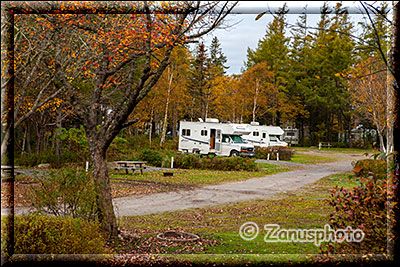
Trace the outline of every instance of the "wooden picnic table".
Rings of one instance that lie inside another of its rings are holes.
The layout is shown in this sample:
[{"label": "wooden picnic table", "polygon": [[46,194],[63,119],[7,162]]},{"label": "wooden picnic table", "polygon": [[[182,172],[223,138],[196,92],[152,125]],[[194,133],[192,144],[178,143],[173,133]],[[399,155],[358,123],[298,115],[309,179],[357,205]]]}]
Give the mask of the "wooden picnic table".
[{"label": "wooden picnic table", "polygon": [[[12,166],[2,165],[1,166],[1,176],[7,176],[7,174],[11,174]],[[16,170],[20,167],[18,166],[14,166],[14,174],[17,174],[17,171]]]},{"label": "wooden picnic table", "polygon": [[330,148],[331,146],[332,145],[328,142],[320,142],[318,148],[319,146],[319,149],[320,151],[322,147],[326,147]]},{"label": "wooden picnic table", "polygon": [[119,165],[118,166],[113,168],[118,170],[118,174],[121,169],[126,171],[126,174],[129,174],[128,170],[132,170],[133,172],[138,169],[140,170],[141,174],[143,174],[144,164],[147,162],[143,161],[118,161],[114,162]]}]

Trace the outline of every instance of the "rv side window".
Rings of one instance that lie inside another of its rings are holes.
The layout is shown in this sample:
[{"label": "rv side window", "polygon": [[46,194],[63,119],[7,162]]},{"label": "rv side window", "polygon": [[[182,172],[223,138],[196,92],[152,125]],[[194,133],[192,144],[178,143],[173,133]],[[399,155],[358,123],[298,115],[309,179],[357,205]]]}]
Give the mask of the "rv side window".
[{"label": "rv side window", "polygon": [[263,133],[262,136],[264,138],[266,138],[266,133]]},{"label": "rv side window", "polygon": [[253,132],[253,136],[259,136],[259,132]]},{"label": "rv side window", "polygon": [[182,129],[182,136],[190,136],[190,129]]},{"label": "rv side window", "polygon": [[207,136],[207,130],[201,130],[201,136]]}]

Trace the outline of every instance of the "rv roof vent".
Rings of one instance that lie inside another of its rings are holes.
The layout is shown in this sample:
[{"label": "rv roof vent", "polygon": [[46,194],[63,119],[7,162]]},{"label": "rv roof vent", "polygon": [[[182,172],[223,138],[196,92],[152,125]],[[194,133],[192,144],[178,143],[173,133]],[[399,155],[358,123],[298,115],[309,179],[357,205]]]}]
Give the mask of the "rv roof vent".
[{"label": "rv roof vent", "polygon": [[219,120],[215,118],[206,118],[206,122],[217,123],[219,123]]},{"label": "rv roof vent", "polygon": [[254,122],[254,121],[250,123],[250,125],[254,125],[258,126],[259,124],[259,122]]}]

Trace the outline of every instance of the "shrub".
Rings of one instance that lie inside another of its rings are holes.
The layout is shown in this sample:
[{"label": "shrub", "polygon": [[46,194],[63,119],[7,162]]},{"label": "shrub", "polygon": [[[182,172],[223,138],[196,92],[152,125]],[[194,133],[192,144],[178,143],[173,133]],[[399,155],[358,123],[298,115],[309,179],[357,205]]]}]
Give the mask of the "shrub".
[{"label": "shrub", "polygon": [[[102,235],[98,224],[68,217],[64,217],[44,216],[36,214],[30,214],[32,215],[17,216],[14,221],[15,243],[14,249],[16,254],[88,254],[105,253],[105,241]],[[3,237],[7,236],[5,224],[2,218],[2,256],[7,253],[4,248],[9,239]]]},{"label": "shrub", "polygon": [[359,186],[352,189],[345,189],[336,187],[332,192],[329,201],[329,205],[333,207],[334,211],[330,216],[330,223],[332,228],[343,229],[349,226],[353,229],[361,229],[365,234],[364,240],[360,243],[353,242],[349,243],[345,242],[341,243],[330,244],[326,249],[330,252],[341,253],[355,253],[359,254],[368,253],[382,253],[386,248],[388,235],[387,228],[387,219],[394,219],[389,217],[387,213],[388,207],[388,195],[392,194],[393,186],[389,185],[385,178],[387,175],[386,162],[374,159],[365,159],[353,163],[355,176],[363,177]]},{"label": "shrub", "polygon": [[249,171],[257,171],[258,167],[254,160],[248,158],[236,157],[208,157],[200,158],[199,156],[188,154],[190,155],[179,155],[175,156],[174,163],[174,167],[184,169],[208,169],[212,170],[233,171],[238,171],[242,170]]},{"label": "shrub", "polygon": [[45,173],[41,172],[35,175],[35,179],[41,185],[32,187],[33,201],[33,205],[39,212],[43,212],[58,216],[71,216],[74,218],[79,218],[89,220],[96,219],[95,190],[94,185],[90,173],[86,173],[84,170],[72,170],[67,169],[63,170],[51,171]]},{"label": "shrub", "polygon": [[160,151],[151,149],[146,149],[142,150],[138,157],[139,160],[146,161],[149,165],[159,167],[161,167],[163,162],[163,156]]},{"label": "shrub", "polygon": [[162,146],[162,149],[171,151],[175,151],[178,148],[179,138],[177,137],[166,136],[164,143]]},{"label": "shrub", "polygon": [[333,142],[332,145],[332,147],[339,148],[349,148],[349,143],[347,142]]},{"label": "shrub", "polygon": [[[149,139],[148,135],[146,135],[142,134],[144,135],[137,135],[129,137],[127,139],[129,146],[130,147],[136,150],[148,149],[150,147],[149,144]],[[156,141],[154,141],[154,144],[156,144]]]},{"label": "shrub", "polygon": [[56,129],[60,132],[56,135],[56,138],[58,138],[64,142],[64,151],[70,151],[75,152],[80,158],[82,162],[88,158],[89,150],[88,139],[87,141],[86,133],[82,125],[81,124],[80,128],[69,128],[71,129],[60,128]]},{"label": "shrub", "polygon": [[356,176],[363,177],[369,177],[371,176],[378,179],[386,179],[387,175],[387,165],[386,161],[371,159],[365,159],[363,160],[358,160],[357,162],[353,163],[354,170],[353,170],[356,175]]},{"label": "shrub", "polygon": [[31,167],[34,167],[42,163],[49,163],[51,168],[61,168],[63,165],[63,163],[70,162],[81,162],[81,158],[75,152],[65,151],[62,156],[58,156],[51,152],[42,153],[38,154],[23,154],[19,156],[20,157],[16,159],[16,165]]},{"label": "shrub", "polygon": [[41,163],[41,161],[39,158],[39,154],[23,154],[18,158],[17,158],[15,163],[18,165],[23,166],[32,167],[37,165]]},{"label": "shrub", "polygon": [[1,218],[1,257],[2,261],[7,258],[11,256],[9,249],[11,249],[12,244],[11,243],[9,232],[10,231],[12,230],[14,219],[13,221],[13,217],[4,215],[2,215]]},{"label": "shrub", "polygon": [[294,150],[288,147],[276,146],[267,147],[267,148],[255,146],[255,157],[261,159],[268,159],[268,154],[270,160],[275,160],[277,159],[277,155],[279,152],[279,159],[282,160],[289,161],[293,155],[294,154]]},{"label": "shrub", "polygon": [[175,156],[174,161],[174,167],[184,169],[199,169],[202,167],[201,164],[201,159],[199,156],[188,154],[182,154],[184,155],[179,155]]},{"label": "shrub", "polygon": [[332,192],[329,201],[329,205],[333,207],[334,211],[330,216],[330,224],[333,229],[346,229],[349,225],[353,230],[360,229],[365,233],[364,239],[361,243],[353,242],[331,243],[326,249],[332,253],[352,253],[356,254],[377,253],[381,253],[386,250],[386,244],[388,235],[387,230],[387,194],[391,187],[387,185],[385,181],[372,178],[367,178],[361,182],[361,185],[352,189],[345,189],[336,187]]}]

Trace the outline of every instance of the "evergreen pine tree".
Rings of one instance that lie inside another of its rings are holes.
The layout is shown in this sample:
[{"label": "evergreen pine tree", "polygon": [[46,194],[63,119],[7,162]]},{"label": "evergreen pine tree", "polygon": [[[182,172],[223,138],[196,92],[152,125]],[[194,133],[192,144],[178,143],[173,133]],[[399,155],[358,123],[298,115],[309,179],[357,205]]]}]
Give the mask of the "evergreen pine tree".
[{"label": "evergreen pine tree", "polygon": [[212,65],[216,68],[219,74],[225,75],[226,71],[224,71],[230,67],[225,66],[227,59],[223,52],[221,46],[220,48],[220,43],[217,37],[218,36],[214,36],[211,43],[210,48],[210,61]]},{"label": "evergreen pine tree", "polygon": [[354,41],[350,36],[353,32],[353,26],[349,19],[347,10],[339,4],[332,11],[326,2],[322,8],[321,18],[318,24],[319,29],[313,35],[312,53],[311,57],[313,64],[310,65],[309,71],[309,75],[312,79],[306,91],[306,104],[312,120],[309,121],[310,125],[310,131],[314,133],[311,142],[315,144],[321,141],[328,141],[332,142],[337,141],[339,132],[347,131],[348,137],[351,129],[351,111],[348,92],[347,93],[346,84],[342,77],[343,73],[347,72],[349,68],[354,61]]},{"label": "evergreen pine tree", "polygon": [[195,57],[191,62],[191,68],[190,68],[187,86],[188,92],[192,98],[191,117],[193,119],[198,117],[203,118],[204,121],[207,116],[209,104],[211,97],[211,80],[210,82],[211,74],[210,70],[211,68],[211,64],[210,59],[207,55],[207,51],[203,42],[198,45]]},{"label": "evergreen pine tree", "polygon": [[[247,54],[247,61],[245,62],[246,70],[258,63],[266,62],[270,69],[274,74],[273,85],[278,89],[279,93],[278,97],[275,99],[270,99],[277,105],[286,105],[290,101],[287,89],[289,76],[288,69],[288,56],[289,50],[288,45],[290,38],[285,35],[286,32],[285,21],[288,11],[286,3],[277,12],[272,22],[267,25],[267,29],[264,38],[259,41],[257,49],[254,50],[248,49]],[[280,125],[280,112],[273,114],[270,122],[275,125]]]}]

